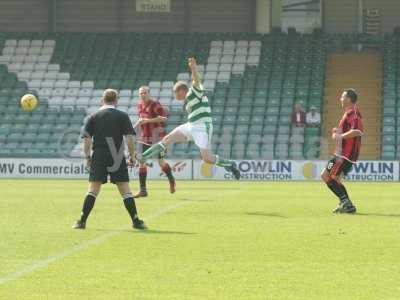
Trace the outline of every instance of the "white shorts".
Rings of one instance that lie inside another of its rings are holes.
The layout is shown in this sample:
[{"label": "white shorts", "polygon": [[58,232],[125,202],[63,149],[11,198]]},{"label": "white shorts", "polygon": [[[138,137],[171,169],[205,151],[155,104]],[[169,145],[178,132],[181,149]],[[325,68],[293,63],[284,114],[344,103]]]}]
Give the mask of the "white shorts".
[{"label": "white shorts", "polygon": [[212,123],[186,123],[179,126],[172,131],[176,131],[180,132],[186,136],[189,141],[194,141],[197,147],[201,149],[211,149],[211,141],[213,130]]}]

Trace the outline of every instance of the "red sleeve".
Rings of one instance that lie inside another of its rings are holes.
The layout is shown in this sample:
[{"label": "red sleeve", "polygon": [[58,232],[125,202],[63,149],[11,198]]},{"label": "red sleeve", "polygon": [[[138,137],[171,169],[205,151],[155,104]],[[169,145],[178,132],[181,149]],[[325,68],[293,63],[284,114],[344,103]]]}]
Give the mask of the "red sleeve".
[{"label": "red sleeve", "polygon": [[163,106],[158,102],[157,103],[154,108],[154,111],[158,116],[167,117],[167,113]]}]

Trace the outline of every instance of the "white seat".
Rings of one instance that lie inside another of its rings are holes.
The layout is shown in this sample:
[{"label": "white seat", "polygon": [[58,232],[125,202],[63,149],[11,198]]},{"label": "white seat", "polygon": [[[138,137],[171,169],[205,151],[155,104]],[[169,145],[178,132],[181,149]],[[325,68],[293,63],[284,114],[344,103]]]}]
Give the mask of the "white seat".
[{"label": "white seat", "polygon": [[250,65],[258,65],[259,63],[260,57],[258,56],[249,56],[247,60],[247,64]]},{"label": "white seat", "polygon": [[3,48],[2,54],[5,55],[12,55],[16,52],[15,51],[16,48],[12,46],[7,46]]},{"label": "white seat", "polygon": [[28,81],[30,78],[32,72],[30,71],[22,71],[24,72],[19,72],[17,75],[18,79],[22,80],[23,81]]},{"label": "white seat", "polygon": [[11,56],[9,55],[3,55],[1,56],[0,57],[0,63],[2,64],[6,64],[10,62],[11,60]]},{"label": "white seat", "polygon": [[118,106],[129,106],[130,102],[130,98],[120,98],[118,102]]},{"label": "white seat", "polygon": [[247,56],[242,55],[238,55],[234,57],[234,63],[237,64],[245,64],[247,61]]},{"label": "white seat", "polygon": [[55,83],[55,81],[53,80],[43,80],[41,84],[41,87],[44,88],[53,88]]},{"label": "white seat", "polygon": [[28,49],[30,48],[27,47],[17,47],[15,51],[15,54],[18,55],[26,55],[28,53]]},{"label": "white seat", "polygon": [[233,47],[232,49],[230,48],[228,49],[224,49],[223,51],[223,55],[233,55],[235,54],[235,50]]},{"label": "white seat", "polygon": [[98,99],[102,97],[103,93],[103,90],[101,90],[97,89],[93,91],[92,95],[93,97]]},{"label": "white seat", "polygon": [[43,71],[35,71],[37,72],[32,72],[31,75],[31,79],[33,80],[37,79],[38,80],[42,80],[44,78],[45,74],[45,72]]},{"label": "white seat", "polygon": [[222,48],[211,48],[209,54],[211,55],[209,56],[217,55],[221,55],[222,53]]},{"label": "white seat", "polygon": [[68,85],[68,81],[66,80],[57,80],[55,83],[55,88],[62,88],[66,89]]},{"label": "white seat", "polygon": [[156,88],[160,88],[161,86],[161,82],[159,81],[153,81],[149,82],[149,85],[148,85],[150,89]]},{"label": "white seat", "polygon": [[31,47],[42,47],[43,45],[43,41],[41,40],[32,40],[31,43]]},{"label": "white seat", "polygon": [[172,97],[172,90],[170,89],[163,89],[160,91],[160,95],[158,96],[163,97]]},{"label": "white seat", "polygon": [[25,55],[13,55],[15,56],[11,56],[10,61],[15,62],[23,63],[25,60]]},{"label": "white seat", "polygon": [[244,40],[240,40],[238,41],[237,42],[237,47],[248,47],[249,43],[248,41]]},{"label": "white seat", "polygon": [[207,72],[206,74],[205,72],[204,79],[205,80],[216,80],[217,78],[218,73],[216,72]]},{"label": "white seat", "polygon": [[46,71],[47,69],[48,64],[46,63],[39,63],[35,64],[35,70],[38,71]]},{"label": "white seat", "polygon": [[246,64],[234,64],[232,68],[232,73],[235,74],[243,74],[245,70],[246,66]]},{"label": "white seat", "polygon": [[32,47],[28,49],[28,54],[31,55],[36,55],[36,56],[40,55],[41,51],[42,48],[40,47]]},{"label": "white seat", "polygon": [[226,55],[222,57],[221,60],[221,64],[232,64],[233,62],[233,57],[234,59],[233,55]]},{"label": "white seat", "polygon": [[79,97],[91,97],[92,95],[92,91],[91,89],[83,88],[85,89],[80,89],[79,93],[78,94]]},{"label": "white seat", "polygon": [[214,90],[215,86],[215,81],[213,80],[205,80],[203,84],[205,90]]},{"label": "white seat", "polygon": [[6,46],[11,46],[16,47],[17,45],[17,40],[11,39],[13,40],[6,40],[5,45]]},{"label": "white seat", "polygon": [[172,89],[174,85],[174,82],[172,81],[166,81],[162,82],[162,85],[163,89],[168,88],[168,89]]},{"label": "white seat", "polygon": [[70,78],[70,74],[66,72],[59,72],[61,73],[57,73],[57,79],[62,80],[69,80]]},{"label": "white seat", "polygon": [[48,47],[45,47],[41,48],[41,54],[44,55],[52,55],[54,51],[54,48]]},{"label": "white seat", "polygon": [[68,88],[66,91],[66,97],[77,97],[79,92],[79,89],[77,88]]},{"label": "white seat", "polygon": [[150,95],[154,98],[159,97],[161,89],[157,88],[152,89],[150,91]]},{"label": "white seat", "polygon": [[221,41],[212,41],[211,43],[211,47],[213,48],[218,47],[223,47],[223,42]]},{"label": "white seat", "polygon": [[62,103],[63,106],[75,106],[76,100],[76,99],[72,97],[68,97],[64,99]]},{"label": "white seat", "polygon": [[127,113],[130,115],[137,115],[138,113],[137,107],[133,106],[132,106],[128,109]]},{"label": "white seat", "polygon": [[48,97],[52,95],[52,89],[50,88],[40,88],[38,92],[41,97]]},{"label": "white seat", "polygon": [[35,68],[35,64],[33,63],[25,63],[21,65],[21,70],[24,71],[33,71]]},{"label": "white seat", "polygon": [[246,48],[238,48],[236,49],[236,53],[237,57],[239,55],[247,56],[248,52],[248,49]]},{"label": "white seat", "polygon": [[224,41],[223,48],[226,49],[234,49],[236,46],[236,42],[234,41]]},{"label": "white seat", "polygon": [[30,40],[24,39],[20,40],[18,42],[18,47],[29,47],[30,45]]},{"label": "white seat", "polygon": [[28,81],[28,87],[31,89],[40,89],[42,80],[32,80]]},{"label": "white seat", "polygon": [[131,97],[132,95],[132,91],[127,89],[123,89],[125,90],[120,90],[119,95],[122,97],[126,97],[124,96]]},{"label": "white seat", "polygon": [[59,96],[53,96],[49,98],[49,105],[54,106],[60,106],[63,102],[64,98]]},{"label": "white seat", "polygon": [[207,65],[206,66],[206,71],[209,72],[217,72],[219,68],[219,64],[211,63]]},{"label": "white seat", "polygon": [[55,71],[59,72],[60,70],[60,65],[56,64],[48,64],[47,69],[49,71]]},{"label": "white seat", "polygon": [[47,79],[52,79],[57,80],[58,78],[58,74],[60,73],[53,71],[45,71],[45,75],[44,78]]},{"label": "white seat", "polygon": [[86,106],[89,105],[90,101],[91,98],[89,97],[83,96],[79,96],[76,101],[76,105]]},{"label": "white seat", "polygon": [[222,56],[209,56],[208,61],[207,59],[208,64],[216,63],[216,64],[220,63],[221,57]]},{"label": "white seat", "polygon": [[221,72],[231,72],[232,68],[232,65],[230,64],[222,64],[224,65],[220,65],[219,70]]},{"label": "white seat", "polygon": [[70,88],[77,88],[79,89],[81,85],[80,81],[69,81],[68,86]]},{"label": "white seat", "polygon": [[55,47],[55,40],[45,40],[43,44],[44,47]]},{"label": "white seat", "polygon": [[[53,91],[52,95],[55,96],[61,97],[65,97],[66,92],[66,88],[58,87],[57,87],[53,89]],[[57,83],[58,82],[56,82],[55,87]]]},{"label": "white seat", "polygon": [[25,57],[24,61],[28,63],[36,63],[38,58],[38,56],[32,55],[29,55],[25,56]]},{"label": "white seat", "polygon": [[46,63],[50,62],[51,58],[51,55],[40,55],[39,57],[38,55],[38,60],[36,61],[41,62],[48,62]]},{"label": "white seat", "polygon": [[161,97],[157,100],[164,106],[165,105],[169,105],[171,102],[171,98],[169,97]]},{"label": "white seat", "polygon": [[94,82],[92,81],[84,81],[81,83],[81,87],[84,88],[93,89],[94,87]]},{"label": "white seat", "polygon": [[249,55],[254,56],[260,56],[261,54],[261,49],[259,48],[250,48],[249,51]]},{"label": "white seat", "polygon": [[231,73],[229,72],[222,72],[218,74],[217,81],[220,82],[229,82]]},{"label": "white seat", "polygon": [[177,76],[177,80],[184,81],[188,81],[190,80],[190,76],[189,73],[179,73]]},{"label": "white seat", "polygon": [[17,72],[21,70],[21,63],[12,63],[7,65],[7,69],[11,72]]}]

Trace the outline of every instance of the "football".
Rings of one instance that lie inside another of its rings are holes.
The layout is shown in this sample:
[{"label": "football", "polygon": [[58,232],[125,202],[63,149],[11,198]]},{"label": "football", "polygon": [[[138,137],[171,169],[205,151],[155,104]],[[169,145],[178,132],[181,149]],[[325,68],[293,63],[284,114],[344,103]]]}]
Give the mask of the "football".
[{"label": "football", "polygon": [[32,111],[36,108],[38,104],[38,100],[36,96],[32,94],[25,94],[21,99],[21,106],[24,111]]}]

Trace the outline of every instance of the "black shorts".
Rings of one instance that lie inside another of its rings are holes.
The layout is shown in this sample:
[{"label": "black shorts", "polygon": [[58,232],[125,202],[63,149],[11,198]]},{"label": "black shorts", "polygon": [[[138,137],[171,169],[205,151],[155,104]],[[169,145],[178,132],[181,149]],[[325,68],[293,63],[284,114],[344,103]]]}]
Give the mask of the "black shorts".
[{"label": "black shorts", "polygon": [[118,164],[114,165],[114,161],[111,155],[104,153],[94,152],[92,156],[92,160],[90,169],[89,180],[91,182],[102,182],[103,184],[108,182],[108,175],[110,178],[111,183],[125,182],[129,182],[129,177],[127,165],[125,157],[123,158],[118,167]]},{"label": "black shorts", "polygon": [[[141,143],[138,143],[138,147],[137,152],[142,154],[149,149],[152,145],[145,144]],[[165,157],[165,153],[159,153],[158,155],[158,159],[163,159]]]},{"label": "black shorts", "polygon": [[326,169],[330,175],[331,175],[339,177],[343,174],[345,177],[352,169],[353,165],[354,164],[349,161],[345,159],[335,156],[327,163]]}]

